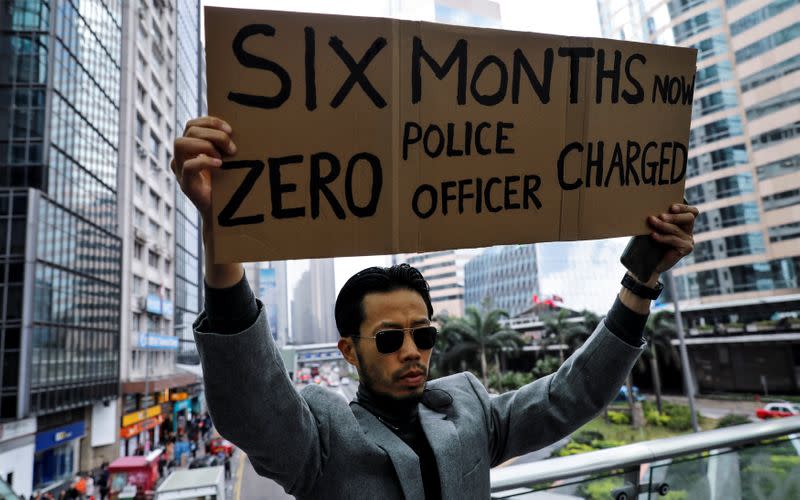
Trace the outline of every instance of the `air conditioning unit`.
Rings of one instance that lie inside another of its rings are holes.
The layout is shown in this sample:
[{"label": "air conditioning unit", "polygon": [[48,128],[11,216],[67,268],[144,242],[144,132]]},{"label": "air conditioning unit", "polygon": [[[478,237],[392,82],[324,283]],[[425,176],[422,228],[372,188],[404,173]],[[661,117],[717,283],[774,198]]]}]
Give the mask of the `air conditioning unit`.
[{"label": "air conditioning unit", "polygon": [[147,9],[143,7],[138,8],[138,12],[139,20],[143,22],[146,21],[147,13]]},{"label": "air conditioning unit", "polygon": [[134,234],[135,238],[143,242],[146,241],[146,235],[144,231],[138,227],[134,227]]},{"label": "air conditioning unit", "polygon": [[137,154],[140,159],[146,159],[147,157],[147,152],[146,150],[138,140],[137,140],[136,144],[136,148]]},{"label": "air conditioning unit", "polygon": [[144,310],[146,307],[146,300],[147,300],[146,296],[141,295],[137,297],[137,305],[140,310]]}]

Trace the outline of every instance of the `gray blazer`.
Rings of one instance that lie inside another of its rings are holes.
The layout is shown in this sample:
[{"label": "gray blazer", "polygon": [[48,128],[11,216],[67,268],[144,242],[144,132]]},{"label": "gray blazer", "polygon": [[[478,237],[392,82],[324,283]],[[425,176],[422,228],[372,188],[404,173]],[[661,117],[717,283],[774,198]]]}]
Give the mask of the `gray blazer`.
[{"label": "gray blazer", "polygon": [[[349,405],[339,394],[312,384],[297,392],[286,373],[280,353],[269,333],[263,305],[259,302],[260,313],[254,325],[237,334],[227,335],[210,333],[204,312],[194,322],[194,333],[202,364],[208,406],[217,430],[247,453],[257,473],[277,481],[289,493],[301,499],[425,499],[418,458],[405,443],[368,411],[356,404]],[[426,386],[441,397],[425,398],[418,408],[422,427],[436,458],[443,499],[488,499],[490,491],[489,469],[513,457],[539,449],[564,437],[597,415],[615,396],[642,350],[631,346],[616,337],[601,323],[591,337],[553,374],[496,397],[490,397],[483,385],[471,373],[462,373],[430,381]]]}]

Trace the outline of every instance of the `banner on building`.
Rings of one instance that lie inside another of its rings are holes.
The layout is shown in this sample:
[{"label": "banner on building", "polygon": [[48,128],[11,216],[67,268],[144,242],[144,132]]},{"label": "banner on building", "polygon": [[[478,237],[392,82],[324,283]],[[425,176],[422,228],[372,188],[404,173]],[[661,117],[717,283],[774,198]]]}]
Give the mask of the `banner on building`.
[{"label": "banner on building", "polygon": [[397,253],[517,243],[600,238],[647,233],[646,216],[661,213],[683,198],[697,50],[591,38],[567,37],[396,20],[205,7],[209,113],[230,122],[237,150],[213,176],[213,242],[218,262]]}]

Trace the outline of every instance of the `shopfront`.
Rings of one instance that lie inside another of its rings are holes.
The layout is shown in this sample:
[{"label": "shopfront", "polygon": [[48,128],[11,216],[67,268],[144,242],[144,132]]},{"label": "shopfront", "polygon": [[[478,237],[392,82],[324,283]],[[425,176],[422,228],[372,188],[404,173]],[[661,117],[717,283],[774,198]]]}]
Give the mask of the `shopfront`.
[{"label": "shopfront", "polygon": [[157,447],[161,444],[162,440],[160,429],[164,419],[161,405],[155,405],[143,410],[140,410],[123,415],[121,420],[120,435],[120,456],[130,456],[138,454],[145,454]]},{"label": "shopfront", "polygon": [[53,429],[37,433],[35,440],[35,447],[33,481],[33,490],[46,490],[72,478],[77,471],[80,449],[80,440],[85,434],[85,423],[80,421]]}]

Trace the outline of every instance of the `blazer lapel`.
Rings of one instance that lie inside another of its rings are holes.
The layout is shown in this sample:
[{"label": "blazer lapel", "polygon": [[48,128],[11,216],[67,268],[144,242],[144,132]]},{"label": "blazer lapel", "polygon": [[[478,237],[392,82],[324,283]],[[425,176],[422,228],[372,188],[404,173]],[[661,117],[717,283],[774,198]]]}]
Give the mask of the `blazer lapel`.
[{"label": "blazer lapel", "polygon": [[425,498],[424,490],[418,457],[411,448],[407,445],[374,415],[356,403],[352,403],[351,408],[367,438],[385,451],[392,461],[405,497],[409,500],[415,500]]},{"label": "blazer lapel", "polygon": [[419,412],[422,427],[435,456],[441,484],[443,500],[460,498],[464,496],[460,489],[460,482],[462,475],[462,456],[461,443],[453,421],[447,420],[445,414],[434,411],[420,403]]}]

